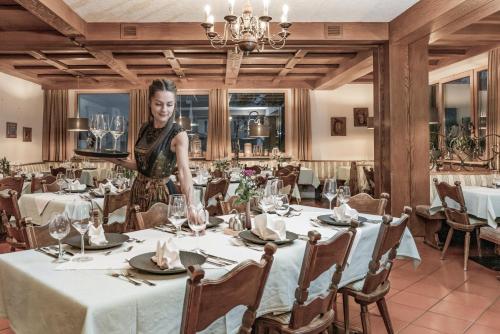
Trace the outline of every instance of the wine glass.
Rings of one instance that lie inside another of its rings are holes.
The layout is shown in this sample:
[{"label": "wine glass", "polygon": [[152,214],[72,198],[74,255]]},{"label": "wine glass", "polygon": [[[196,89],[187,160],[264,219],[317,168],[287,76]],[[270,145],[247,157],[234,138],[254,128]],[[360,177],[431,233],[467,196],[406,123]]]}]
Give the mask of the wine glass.
[{"label": "wine glass", "polygon": [[333,179],[326,179],[324,183],[323,192],[323,196],[328,199],[329,203],[329,209],[332,210],[332,201],[335,197],[337,192],[337,186],[336,179],[331,178]]},{"label": "wine glass", "polygon": [[110,127],[110,132],[114,139],[114,151],[118,151],[117,145],[118,143],[118,138],[124,134],[125,130],[125,120],[123,116],[119,115],[113,117]]},{"label": "wine glass", "polygon": [[351,196],[350,192],[350,188],[349,186],[345,186],[344,185],[343,190],[342,204],[344,204],[348,202]]},{"label": "wine glass", "polygon": [[71,222],[72,226],[80,233],[81,237],[81,251],[80,256],[75,256],[72,261],[80,262],[84,262],[92,260],[93,258],[85,255],[84,250],[84,235],[88,230],[90,226],[91,222],[90,217],[89,208],[86,204],[87,203],[76,206],[72,213]]},{"label": "wine glass", "polygon": [[273,181],[268,181],[265,187],[259,202],[262,210],[265,214],[266,213],[271,210],[274,206],[275,205],[274,200],[275,196],[274,192],[275,190],[275,186]]},{"label": "wine glass", "polygon": [[169,219],[172,224],[176,227],[176,239],[181,237],[180,233],[182,224],[187,220],[187,210],[186,199],[184,194],[175,194],[169,196]]},{"label": "wine glass", "polygon": [[66,170],[66,174],[65,176],[67,181],[73,182],[75,179],[75,173],[73,169],[68,169]]},{"label": "wine glass", "polygon": [[65,175],[61,172],[57,174],[56,178],[56,182],[59,187],[59,192],[61,192],[63,188],[63,186],[66,182],[65,179]]},{"label": "wine glass", "polygon": [[284,187],[283,182],[284,181],[280,179],[276,179],[275,181],[274,179],[273,186],[274,184],[273,190],[274,196],[278,196],[278,195],[282,194],[282,191]]},{"label": "wine glass", "polygon": [[64,214],[55,214],[50,218],[49,222],[49,233],[53,239],[58,240],[59,247],[59,251],[58,258],[53,261],[59,264],[68,260],[63,259],[61,240],[69,234],[70,230],[70,225],[68,217]]},{"label": "wine glass", "polygon": [[[190,217],[190,219],[188,219],[188,222],[190,229],[194,231],[197,242],[196,241],[197,245],[199,244],[198,238],[199,236],[199,232],[202,232],[206,227],[207,223],[209,219],[209,215],[208,211],[203,208],[198,209],[200,210],[196,210],[196,213],[194,217]],[[195,249],[195,252],[200,253],[202,252],[198,246]]]},{"label": "wine glass", "polygon": [[102,139],[109,131],[109,119],[108,115],[101,114],[97,114],[96,117],[96,128],[98,129],[99,143],[99,150],[102,150]]},{"label": "wine glass", "polygon": [[89,131],[93,134],[96,139],[94,147],[95,152],[96,151],[98,150],[100,130],[98,128],[97,114],[93,114],[90,117]]},{"label": "wine glass", "polygon": [[275,198],[275,210],[278,215],[281,216],[285,215],[289,210],[289,202],[288,195],[284,194],[278,194]]}]

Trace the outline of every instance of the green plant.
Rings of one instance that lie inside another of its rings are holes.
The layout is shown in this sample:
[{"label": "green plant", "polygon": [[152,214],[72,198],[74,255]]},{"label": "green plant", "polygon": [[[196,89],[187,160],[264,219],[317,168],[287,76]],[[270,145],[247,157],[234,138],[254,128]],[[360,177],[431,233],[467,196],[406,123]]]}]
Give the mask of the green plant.
[{"label": "green plant", "polygon": [[255,182],[255,171],[251,170],[244,170],[241,174],[240,181],[238,186],[235,192],[239,197],[234,203],[238,205],[250,202],[251,198],[257,195],[257,186]]},{"label": "green plant", "polygon": [[0,170],[3,174],[8,175],[10,174],[10,162],[6,159],[8,158],[4,157],[0,160]]},{"label": "green plant", "polygon": [[230,161],[226,159],[220,159],[222,160],[218,160],[214,161],[213,166],[214,164],[215,169],[221,171],[225,171],[230,165]]}]

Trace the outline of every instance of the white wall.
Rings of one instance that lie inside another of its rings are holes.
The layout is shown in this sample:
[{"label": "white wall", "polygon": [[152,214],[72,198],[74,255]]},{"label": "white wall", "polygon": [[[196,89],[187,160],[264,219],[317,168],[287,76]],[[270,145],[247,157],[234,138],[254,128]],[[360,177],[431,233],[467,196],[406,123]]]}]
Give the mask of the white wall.
[{"label": "white wall", "polygon": [[[354,127],[353,114],[353,108],[361,107],[365,107],[369,109],[369,115],[373,116],[373,84],[349,84],[332,91],[315,90],[311,91],[312,143],[313,149],[312,160],[374,160],[374,132],[364,127]],[[347,117],[347,123],[346,136],[331,136],[330,121],[330,117]]]},{"label": "white wall", "polygon": [[[42,137],[43,115],[43,92],[41,86],[19,78],[0,73],[0,158],[5,156],[9,161],[23,163],[38,162],[42,161]],[[17,138],[6,138],[6,122],[12,122],[17,123]],[[23,127],[32,127],[32,142],[23,142]]]}]

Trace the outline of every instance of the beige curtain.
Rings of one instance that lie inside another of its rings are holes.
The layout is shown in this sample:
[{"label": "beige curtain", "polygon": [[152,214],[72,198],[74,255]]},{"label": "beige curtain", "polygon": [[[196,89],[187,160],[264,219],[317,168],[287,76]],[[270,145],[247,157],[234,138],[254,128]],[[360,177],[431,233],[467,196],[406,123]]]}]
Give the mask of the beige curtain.
[{"label": "beige curtain", "polygon": [[66,151],[67,147],[67,142],[69,138],[67,130],[68,104],[68,90],[44,90],[43,130],[42,143],[42,159],[45,161],[62,161],[67,159],[67,155]]},{"label": "beige curtain", "polygon": [[228,158],[231,156],[231,143],[229,114],[228,99],[228,93],[227,89],[214,89],[210,91],[209,102],[208,133],[206,159],[209,160]]},{"label": "beige curtain", "polygon": [[292,89],[292,99],[290,107],[290,111],[292,126],[292,154],[295,159],[302,160],[312,160],[312,144],[311,119],[310,96],[309,89]]},{"label": "beige curtain", "polygon": [[130,91],[130,111],[129,116],[128,139],[128,149],[130,153],[130,158],[135,158],[134,153],[134,148],[138,135],[141,125],[148,120],[149,113],[148,98],[148,89],[137,89]]},{"label": "beige curtain", "polygon": [[[487,115],[487,130],[488,135],[494,134],[496,135],[500,135],[500,105],[499,101],[500,95],[500,48],[489,51],[488,66],[488,92]],[[499,150],[500,140],[496,137],[488,137],[487,147],[489,150],[488,154],[492,154],[491,149],[496,144],[496,150]],[[494,165],[496,169],[500,169],[500,160],[498,155],[494,161]]]}]

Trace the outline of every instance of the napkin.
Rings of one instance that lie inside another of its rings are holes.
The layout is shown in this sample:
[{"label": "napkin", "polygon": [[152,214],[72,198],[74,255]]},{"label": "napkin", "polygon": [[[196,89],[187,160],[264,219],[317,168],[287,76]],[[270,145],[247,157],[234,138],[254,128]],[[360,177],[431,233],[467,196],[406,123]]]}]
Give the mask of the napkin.
[{"label": "napkin", "polygon": [[80,184],[79,180],[75,180],[69,184],[69,189],[72,190],[85,190],[86,188],[86,184]]},{"label": "napkin", "polygon": [[255,227],[250,231],[263,240],[280,241],[286,239],[286,228],[285,221],[281,219],[270,219],[267,214],[262,214],[255,216]]},{"label": "napkin", "polygon": [[97,228],[92,224],[90,224],[88,232],[89,241],[90,245],[94,246],[104,245],[108,243],[108,242],[105,236],[104,230],[102,224],[100,224]]},{"label": "napkin", "polygon": [[170,237],[167,241],[162,244],[159,240],[157,243],[157,247],[155,255],[150,259],[154,262],[162,269],[165,269],[182,267],[182,264],[180,260],[179,251],[177,247]]},{"label": "napkin", "polygon": [[334,208],[334,213],[330,216],[334,219],[338,221],[349,221],[352,219],[358,219],[358,211],[350,207],[346,204],[342,204],[341,206],[337,207]]},{"label": "napkin", "polygon": [[111,193],[115,193],[117,192],[117,188],[110,182],[108,181],[107,183],[103,184],[104,183],[99,184],[99,188],[97,190],[100,194],[104,195],[106,192],[106,188],[109,188]]},{"label": "napkin", "polygon": [[194,178],[194,182],[199,185],[204,184],[205,182],[205,177],[204,179],[203,175],[199,174]]}]

